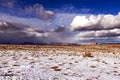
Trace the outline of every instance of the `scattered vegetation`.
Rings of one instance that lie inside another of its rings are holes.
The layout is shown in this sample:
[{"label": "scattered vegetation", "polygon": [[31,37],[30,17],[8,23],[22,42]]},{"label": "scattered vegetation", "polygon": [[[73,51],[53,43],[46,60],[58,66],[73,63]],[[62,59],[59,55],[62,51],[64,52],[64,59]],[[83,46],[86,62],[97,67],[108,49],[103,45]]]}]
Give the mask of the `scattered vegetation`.
[{"label": "scattered vegetation", "polygon": [[83,57],[92,57],[94,56],[90,53],[87,53],[83,54]]},{"label": "scattered vegetation", "polygon": [[55,71],[61,71],[61,68],[60,70],[58,66],[54,66],[50,68],[53,69]]},{"label": "scattered vegetation", "polygon": [[[3,78],[10,77],[19,76],[23,75],[28,78],[32,76],[32,78],[37,77],[41,79],[42,79],[50,76],[54,76],[49,78],[52,78],[53,80],[57,80],[61,78],[60,75],[59,77],[59,72],[61,76],[62,75],[71,77],[79,77],[88,76],[84,74],[81,74],[86,70],[88,70],[94,73],[95,71],[96,73],[98,68],[99,69],[101,70],[97,73],[101,74],[103,73],[109,75],[120,76],[119,68],[120,62],[118,61],[116,61],[111,64],[110,64],[109,59],[108,60],[104,59],[106,60],[96,57],[97,56],[107,56],[108,58],[110,57],[120,57],[120,45],[98,45],[80,46],[56,46],[48,45],[50,46],[43,45],[45,46],[35,45],[0,45],[0,59],[1,57],[0,65],[0,80],[4,80],[5,79],[1,79],[1,77]],[[93,75],[92,76],[94,77],[88,77],[84,80],[90,80],[94,79],[98,80],[100,78]],[[107,70],[107,68],[102,69],[101,66],[102,65],[107,65],[109,66],[107,66],[109,70]],[[89,64],[90,62],[94,62],[96,64]],[[41,74],[42,75],[44,76],[41,78]],[[58,74],[58,76],[56,76],[57,74]],[[112,67],[112,71],[111,69]],[[38,75],[39,73],[40,75]],[[88,60],[88,63],[87,62]],[[22,70],[23,69],[25,70]],[[24,72],[25,71],[27,72]]]}]

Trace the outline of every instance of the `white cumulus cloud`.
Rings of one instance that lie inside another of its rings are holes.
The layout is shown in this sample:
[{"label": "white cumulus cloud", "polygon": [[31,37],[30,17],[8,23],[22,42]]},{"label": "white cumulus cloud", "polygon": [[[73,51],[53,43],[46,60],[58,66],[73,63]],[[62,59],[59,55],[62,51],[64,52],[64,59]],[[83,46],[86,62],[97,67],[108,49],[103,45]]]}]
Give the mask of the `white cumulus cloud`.
[{"label": "white cumulus cloud", "polygon": [[89,30],[104,30],[102,29],[106,30],[109,29],[120,28],[120,13],[116,14],[118,15],[110,15],[112,14],[105,15],[101,14],[97,15],[91,15],[87,17],[88,16],[77,16],[75,17],[70,25],[71,25],[71,30],[74,31]]}]

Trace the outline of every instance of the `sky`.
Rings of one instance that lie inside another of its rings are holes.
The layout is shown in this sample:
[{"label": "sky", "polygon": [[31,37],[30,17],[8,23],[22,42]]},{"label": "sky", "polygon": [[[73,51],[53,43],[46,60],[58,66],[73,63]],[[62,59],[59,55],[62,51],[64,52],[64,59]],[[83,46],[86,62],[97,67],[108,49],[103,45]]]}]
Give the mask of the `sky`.
[{"label": "sky", "polygon": [[[68,7],[67,8],[69,12],[69,9],[74,10],[72,11],[76,10],[76,12],[80,12],[80,9],[86,9],[87,13],[89,10],[89,13],[96,14],[117,14],[120,10],[120,4],[119,6],[120,1],[118,0],[16,0],[17,5],[22,6],[20,7],[27,6],[31,6],[37,3],[41,4],[42,5],[46,8],[52,10],[57,9],[61,10],[60,9]],[[3,1],[13,1],[11,0],[0,0]],[[83,13],[85,13],[84,11],[86,10],[83,10]]]},{"label": "sky", "polygon": [[87,42],[106,43],[120,43],[120,7],[119,5],[120,1],[118,0],[68,0],[0,0],[0,43],[20,44],[25,43],[45,44],[58,43],[80,43]]},{"label": "sky", "polygon": [[120,4],[119,6],[120,1],[118,0],[20,0],[22,6],[23,5],[32,5],[36,3],[42,4],[45,8],[49,9],[53,9],[51,8],[55,9],[59,9],[66,6],[67,7],[69,6],[68,10],[70,7],[74,7],[74,9],[79,9],[77,10],[82,9],[88,9],[92,10],[89,12],[96,14],[100,13],[105,14],[117,14],[120,10]]}]

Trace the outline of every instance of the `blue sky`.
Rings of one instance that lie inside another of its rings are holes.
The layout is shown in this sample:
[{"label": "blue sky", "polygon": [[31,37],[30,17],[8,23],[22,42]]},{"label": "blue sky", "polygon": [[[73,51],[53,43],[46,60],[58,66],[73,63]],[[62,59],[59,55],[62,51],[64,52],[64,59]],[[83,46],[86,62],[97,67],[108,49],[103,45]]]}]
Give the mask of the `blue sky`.
[{"label": "blue sky", "polygon": [[[48,10],[63,12],[77,13],[82,14],[111,14],[116,15],[120,10],[120,0],[0,0],[1,1],[10,1],[8,2],[13,1],[15,1],[17,5],[17,6],[14,7],[18,7],[19,5],[20,9],[22,7],[24,8],[26,6],[32,6],[36,4],[39,4],[44,5],[42,6]],[[1,5],[2,3],[2,2],[0,3]]]},{"label": "blue sky", "polygon": [[[34,5],[36,3],[42,4],[45,8],[50,9],[61,9],[61,8],[70,6],[74,7],[73,11],[75,11],[75,8],[76,9],[77,9],[76,11],[78,12],[80,11],[77,11],[77,10],[81,9],[88,9],[86,10],[90,9],[89,13],[98,14],[117,14],[120,10],[120,0],[20,0],[19,4],[20,3],[23,5]],[[69,8],[68,9],[69,11]]]}]

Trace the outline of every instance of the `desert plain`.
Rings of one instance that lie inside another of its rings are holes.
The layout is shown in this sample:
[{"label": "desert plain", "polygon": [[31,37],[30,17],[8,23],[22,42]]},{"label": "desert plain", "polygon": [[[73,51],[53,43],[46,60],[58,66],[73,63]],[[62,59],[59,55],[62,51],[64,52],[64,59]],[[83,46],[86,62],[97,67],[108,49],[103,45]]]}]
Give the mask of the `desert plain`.
[{"label": "desert plain", "polygon": [[45,45],[0,45],[0,80],[120,80],[120,44],[98,44],[94,45],[89,45],[69,46]]}]

